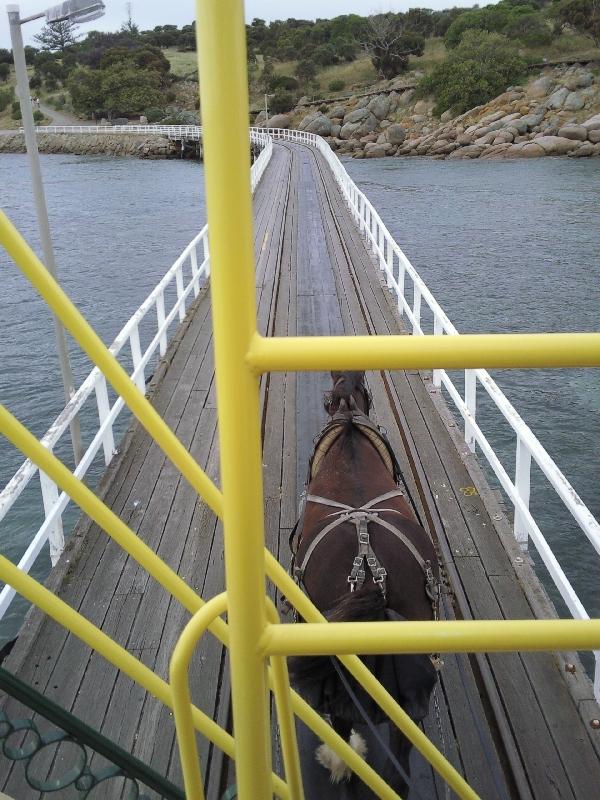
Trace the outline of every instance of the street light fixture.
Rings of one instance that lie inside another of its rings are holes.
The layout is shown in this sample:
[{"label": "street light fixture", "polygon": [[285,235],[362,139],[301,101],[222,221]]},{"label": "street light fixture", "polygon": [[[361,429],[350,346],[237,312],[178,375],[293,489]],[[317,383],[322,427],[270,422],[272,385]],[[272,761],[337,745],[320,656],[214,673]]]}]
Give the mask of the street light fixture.
[{"label": "street light fixture", "polygon": [[[40,165],[21,28],[22,24],[45,16],[47,22],[56,22],[68,20],[83,22],[103,16],[105,7],[104,2],[89,0],[68,0],[32,16],[21,19],[18,5],[11,4],[6,7],[8,15],[15,71],[23,126],[30,169],[37,216],[45,264],[52,275],[56,278],[57,273]],[[72,369],[70,364],[65,330],[56,316],[54,316],[55,333],[64,390],[65,402],[69,402],[75,391]],[[77,415],[71,422],[70,429],[75,463],[78,464],[82,455],[81,432]]]}]

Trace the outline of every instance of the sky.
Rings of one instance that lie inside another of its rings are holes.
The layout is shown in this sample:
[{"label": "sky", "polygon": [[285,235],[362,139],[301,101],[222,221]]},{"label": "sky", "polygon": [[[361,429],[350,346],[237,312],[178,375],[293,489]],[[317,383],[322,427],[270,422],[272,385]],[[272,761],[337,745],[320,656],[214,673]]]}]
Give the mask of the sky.
[{"label": "sky", "polygon": [[[387,11],[405,11],[411,7],[423,7],[439,9],[455,6],[473,6],[477,0],[408,0],[402,2],[397,0],[246,0],[245,5],[246,18],[248,22],[257,17],[270,21],[276,19],[299,18],[305,19],[328,18],[350,13],[365,15]],[[191,23],[195,13],[195,0],[177,0],[168,4],[161,0],[131,0],[133,21],[143,30],[153,28],[157,25],[170,24],[182,25]],[[106,16],[80,28],[83,33],[86,28],[106,31],[116,31],[127,18],[126,0],[105,0]],[[30,16],[56,3],[52,0],[23,0],[19,4],[21,17]],[[10,48],[10,39],[4,2],[0,7],[0,47]],[[44,26],[42,20],[26,24],[23,28],[24,43],[36,45],[32,38]]]}]

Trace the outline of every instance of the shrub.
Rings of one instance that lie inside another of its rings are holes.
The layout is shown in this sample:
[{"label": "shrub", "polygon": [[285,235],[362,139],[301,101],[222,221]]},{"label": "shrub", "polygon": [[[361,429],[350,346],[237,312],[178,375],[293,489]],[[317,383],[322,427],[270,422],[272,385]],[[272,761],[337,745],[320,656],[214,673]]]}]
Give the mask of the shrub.
[{"label": "shrub", "polygon": [[12,102],[11,111],[11,118],[14,120],[20,120],[22,117],[20,106],[20,104],[18,100]]},{"label": "shrub", "polygon": [[44,113],[39,110],[35,110],[33,113],[33,118],[35,122],[42,122],[44,119]]},{"label": "shrub", "polygon": [[153,124],[158,123],[164,118],[165,114],[165,110],[161,108],[155,107],[151,107],[144,110],[144,115],[147,119],[149,124]]},{"label": "shrub", "polygon": [[40,89],[42,85],[42,80],[41,76],[36,72],[29,81],[30,89]]},{"label": "shrub", "polygon": [[280,90],[289,92],[298,89],[299,84],[297,79],[291,76],[283,75],[276,76],[273,76],[269,83],[270,91],[275,92]]},{"label": "shrub", "polygon": [[0,90],[0,112],[3,112],[13,100],[13,93],[12,89],[6,89],[4,90]]},{"label": "shrub", "polygon": [[507,85],[514,82],[525,69],[525,62],[519,56],[517,50],[506,37],[500,34],[491,34],[483,31],[467,30],[463,35],[459,46],[419,84],[419,94],[433,94],[436,100],[435,113],[439,114],[448,109],[457,114],[484,103],[505,90]]},{"label": "shrub", "polygon": [[332,80],[328,85],[329,90],[333,92],[342,91],[345,87],[345,81],[340,79]]},{"label": "shrub", "polygon": [[274,115],[288,111],[294,107],[296,100],[295,96],[288,92],[277,92],[271,99],[270,106],[270,110]]},{"label": "shrub", "polygon": [[296,68],[296,74],[301,83],[306,83],[312,81],[316,77],[317,69],[315,63],[310,60],[304,60],[299,62]]},{"label": "shrub", "polygon": [[547,45],[553,40],[553,31],[539,13],[528,13],[517,16],[507,24],[504,30],[504,34],[511,39],[518,39],[526,45],[533,46]]}]

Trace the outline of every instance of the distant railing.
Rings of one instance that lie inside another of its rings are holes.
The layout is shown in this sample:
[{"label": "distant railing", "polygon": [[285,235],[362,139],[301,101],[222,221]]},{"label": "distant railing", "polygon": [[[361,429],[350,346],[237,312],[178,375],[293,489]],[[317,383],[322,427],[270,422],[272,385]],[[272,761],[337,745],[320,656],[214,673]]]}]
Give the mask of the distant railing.
[{"label": "distant railing", "polygon": [[[464,440],[473,453],[478,445],[514,507],[514,536],[524,550],[531,539],[567,607],[575,619],[589,619],[589,615],[564,572],[529,508],[532,458],[539,467],[596,551],[600,555],[600,525],[548,453],[486,370],[482,369],[466,369],[464,373],[464,398],[445,370],[433,370],[433,385],[445,389],[464,421]],[[312,145],[321,152],[327,161],[346,200],[360,231],[365,237],[380,268],[385,275],[388,288],[396,294],[399,314],[406,315],[414,336],[429,333],[455,336],[459,333],[387,229],[374,207],[352,180],[337,157],[323,138],[306,132],[275,129],[269,131],[271,136]],[[482,386],[516,435],[515,478],[511,478],[476,421],[477,391]],[[595,653],[596,663],[594,686],[595,696],[600,702],[600,654]],[[431,313],[427,330],[423,318],[423,303]],[[411,302],[407,298],[406,279],[411,282]]]},{"label": "distant railing", "polygon": [[[167,352],[169,326],[178,318],[181,323],[186,315],[186,302],[192,294],[197,297],[201,283],[205,283],[210,274],[210,260],[207,224],[184,250],[159,283],[125,325],[115,339],[109,349],[115,357],[128,345],[133,367],[131,377],[143,394],[146,390],[146,368],[158,350],[161,358]],[[95,396],[99,426],[94,438],[74,471],[75,477],[82,478],[87,472],[102,447],[105,464],[109,464],[115,454],[114,425],[124,406],[124,401],[120,397],[110,406],[106,378],[96,366],[91,372],[40,441],[48,450],[53,451],[73,419],[81,410],[92,394]],[[20,569],[28,573],[45,545],[49,545],[51,563],[55,565],[64,549],[65,544],[62,517],[70,499],[66,493],[59,494],[56,484],[36,467],[30,460],[26,460],[0,493],[0,523],[38,472],[45,519],[18,563]],[[252,191],[256,187],[272,154],[272,139],[260,131],[251,131],[251,141],[263,148],[251,169]],[[142,354],[140,340],[140,324],[151,312],[155,313],[156,331],[152,340]],[[7,584],[0,593],[0,620],[4,616],[16,592]],[[165,304],[165,292],[175,283],[176,300],[167,314]]]},{"label": "distant railing", "polygon": [[170,139],[180,141],[200,140],[202,136],[202,126],[190,125],[92,125],[68,126],[36,126],[36,133],[45,134],[149,134],[165,136]]}]

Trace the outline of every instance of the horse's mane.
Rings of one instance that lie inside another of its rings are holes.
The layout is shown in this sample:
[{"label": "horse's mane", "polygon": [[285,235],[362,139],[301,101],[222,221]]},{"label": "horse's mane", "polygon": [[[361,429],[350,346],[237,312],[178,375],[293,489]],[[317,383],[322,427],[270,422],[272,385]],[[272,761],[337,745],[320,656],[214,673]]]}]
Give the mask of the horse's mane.
[{"label": "horse's mane", "polygon": [[371,406],[371,395],[364,382],[364,372],[347,371],[342,373],[335,373],[334,385],[333,389],[325,394],[324,403],[326,411],[332,416],[337,413],[342,400],[345,400],[347,407],[351,409],[351,399],[355,393],[360,392],[363,396],[366,407],[365,412],[368,416]]}]

